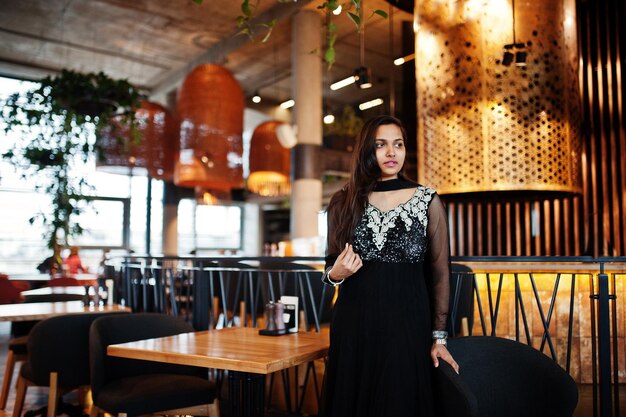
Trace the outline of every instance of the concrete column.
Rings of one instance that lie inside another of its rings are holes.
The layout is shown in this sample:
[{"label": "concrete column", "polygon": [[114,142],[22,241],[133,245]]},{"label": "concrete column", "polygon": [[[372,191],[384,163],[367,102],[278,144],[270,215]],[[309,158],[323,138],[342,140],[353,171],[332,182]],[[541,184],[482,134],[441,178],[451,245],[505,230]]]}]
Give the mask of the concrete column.
[{"label": "concrete column", "polygon": [[[174,256],[178,255],[178,221],[177,214],[178,204],[180,200],[178,189],[173,183],[165,180],[163,190],[162,249],[162,254],[167,255]],[[177,90],[175,89],[170,91],[162,97],[162,101],[166,107],[174,113],[176,108],[176,104]]]},{"label": "concrete column", "polygon": [[173,256],[178,255],[178,234],[177,225],[178,227],[177,211],[179,199],[174,184],[169,182],[164,182],[163,201],[163,214],[162,237],[162,253],[165,255],[169,255]]},{"label": "concrete column", "polygon": [[294,149],[292,172],[293,177],[291,201],[291,239],[310,238],[318,237],[318,213],[321,209],[322,199],[322,187],[319,168],[319,149],[322,143],[322,62],[320,53],[311,53],[311,51],[322,51],[321,33],[321,18],[317,12],[310,10],[302,10],[294,15],[292,25],[292,89],[296,103],[293,114],[298,134],[298,143]]}]

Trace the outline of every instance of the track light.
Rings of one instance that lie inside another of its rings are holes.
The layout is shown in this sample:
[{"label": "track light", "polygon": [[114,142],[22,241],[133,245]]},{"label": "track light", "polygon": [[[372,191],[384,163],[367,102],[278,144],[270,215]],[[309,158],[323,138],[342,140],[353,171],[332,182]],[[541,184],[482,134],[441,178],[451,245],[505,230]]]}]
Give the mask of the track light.
[{"label": "track light", "polygon": [[252,98],[252,101],[257,104],[261,102],[262,99],[261,98],[258,92],[255,92]]},{"label": "track light", "polygon": [[356,80],[355,76],[351,75],[351,76],[336,82],[330,85],[330,89],[334,91],[345,87],[351,84],[355,83]]},{"label": "track light", "polygon": [[[524,49],[526,45],[523,43],[513,43],[504,45],[505,52],[504,52],[502,60],[502,65],[506,66],[510,66],[514,61],[516,66],[522,67],[527,65],[526,64],[527,53]],[[515,53],[512,52],[516,49]]]},{"label": "track light", "polygon": [[366,89],[372,87],[371,77],[371,73],[370,69],[364,66],[361,66],[354,71],[354,77],[356,81],[357,86],[361,89]]},{"label": "track light", "polygon": [[514,54],[508,51],[505,51],[503,56],[502,63],[505,66],[510,66],[513,60],[514,56]]},{"label": "track light", "polygon": [[519,67],[523,67],[526,66],[526,62],[527,54],[525,51],[517,51],[515,55],[515,65]]},{"label": "track light", "polygon": [[384,103],[383,99],[379,98],[377,98],[372,100],[359,104],[359,109],[363,111],[364,110],[381,105]]},{"label": "track light", "polygon": [[406,56],[398,58],[396,58],[393,62],[395,66],[400,66],[407,62],[411,61],[415,59],[415,54],[413,53]]},{"label": "track light", "polygon": [[290,99],[280,104],[280,107],[284,109],[288,109],[294,106],[295,105],[295,101],[292,99]]}]

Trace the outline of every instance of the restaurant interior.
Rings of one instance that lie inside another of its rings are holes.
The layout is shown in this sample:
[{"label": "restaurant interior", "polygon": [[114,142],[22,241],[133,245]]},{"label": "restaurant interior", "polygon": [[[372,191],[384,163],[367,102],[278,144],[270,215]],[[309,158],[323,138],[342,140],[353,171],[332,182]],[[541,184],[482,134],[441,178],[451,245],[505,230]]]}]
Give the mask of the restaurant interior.
[{"label": "restaurant interior", "polygon": [[0,373],[3,377],[0,416],[165,415],[255,416],[322,415],[330,324],[340,287],[324,284],[328,203],[349,180],[358,133],[369,118],[389,113],[403,122],[408,138],[403,172],[407,178],[437,190],[446,210],[450,244],[450,297],[447,330],[449,348],[462,367],[461,377],[444,366],[434,373],[433,385],[442,416],[618,416],[626,412],[626,139],[626,25],[626,0],[334,0],[58,0],[0,1]]}]

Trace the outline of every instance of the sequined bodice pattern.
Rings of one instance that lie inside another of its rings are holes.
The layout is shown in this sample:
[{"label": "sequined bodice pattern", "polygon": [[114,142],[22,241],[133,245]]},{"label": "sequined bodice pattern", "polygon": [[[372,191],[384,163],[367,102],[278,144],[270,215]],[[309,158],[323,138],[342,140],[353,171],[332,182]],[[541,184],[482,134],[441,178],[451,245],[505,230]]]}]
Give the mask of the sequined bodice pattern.
[{"label": "sequined bodice pattern", "polygon": [[414,263],[423,262],[427,248],[427,238],[426,233],[428,222],[428,207],[436,190],[422,186],[418,186],[414,194],[407,202],[387,211],[382,211],[368,203],[363,216],[356,227],[353,244],[355,249],[363,261],[374,261],[398,263]]}]

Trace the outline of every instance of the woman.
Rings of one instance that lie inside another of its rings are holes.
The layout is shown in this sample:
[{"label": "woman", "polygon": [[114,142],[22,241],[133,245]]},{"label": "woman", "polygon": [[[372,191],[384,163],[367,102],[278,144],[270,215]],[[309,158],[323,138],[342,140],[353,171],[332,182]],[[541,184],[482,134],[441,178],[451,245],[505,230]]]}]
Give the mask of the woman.
[{"label": "woman", "polygon": [[70,246],[70,253],[67,258],[63,260],[63,264],[69,274],[88,273],[88,268],[83,265],[79,253],[79,248],[76,246]]},{"label": "woman", "polygon": [[446,349],[446,325],[449,295],[449,247],[445,208],[434,190],[408,180],[401,174],[406,154],[406,133],[399,120],[390,116],[379,116],[366,122],[359,136],[349,183],[331,199],[328,209],[328,253],[323,281],[340,288],[332,319],[325,408],[326,417],[382,416],[397,417],[434,416],[434,404],[430,381],[431,361],[436,368],[441,358],[451,364],[458,373],[458,366]]}]

